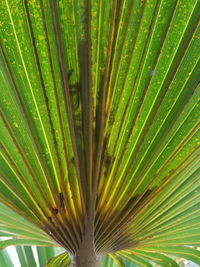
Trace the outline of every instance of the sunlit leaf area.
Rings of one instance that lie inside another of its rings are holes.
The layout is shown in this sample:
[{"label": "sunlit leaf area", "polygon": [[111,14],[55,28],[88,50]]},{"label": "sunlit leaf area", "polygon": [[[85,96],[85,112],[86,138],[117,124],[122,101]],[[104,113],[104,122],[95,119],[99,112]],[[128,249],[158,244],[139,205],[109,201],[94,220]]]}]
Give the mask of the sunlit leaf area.
[{"label": "sunlit leaf area", "polygon": [[[173,266],[200,266],[200,83],[200,25],[200,0],[0,0],[0,267],[96,267]],[[10,247],[15,255],[13,259]]]}]

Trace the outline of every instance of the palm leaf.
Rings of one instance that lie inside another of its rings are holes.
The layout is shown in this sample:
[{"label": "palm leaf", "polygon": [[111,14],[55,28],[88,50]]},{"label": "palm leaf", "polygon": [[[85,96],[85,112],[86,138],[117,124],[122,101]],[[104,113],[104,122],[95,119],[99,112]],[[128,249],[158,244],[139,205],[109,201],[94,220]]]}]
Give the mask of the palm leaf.
[{"label": "palm leaf", "polygon": [[200,246],[200,219],[199,215],[200,177],[199,161],[200,157],[199,102],[200,91],[199,80],[200,73],[199,58],[200,41],[199,12],[200,4],[198,0],[161,1],[151,0],[87,0],[56,1],[32,0],[1,0],[0,5],[0,116],[0,201],[0,235],[11,239],[0,241],[1,248],[11,245],[61,246],[67,251],[48,263],[67,264],[73,259],[78,266],[100,266],[101,257],[104,256],[102,263],[107,266],[126,266],[133,261],[133,265],[150,266],[154,263],[177,265],[171,256],[186,258],[199,264],[199,251],[192,248]]},{"label": "palm leaf", "polygon": [[[33,247],[25,246],[17,246],[16,249],[16,254],[19,260],[21,266],[26,267],[32,266],[33,267],[43,267],[47,265],[48,261],[57,254],[60,253],[59,249],[55,248],[43,247],[35,247],[35,252]],[[12,253],[3,249],[4,250],[0,250],[0,259],[1,259],[0,263],[5,266],[8,267],[12,267],[16,265],[16,257],[14,258]]]},{"label": "palm leaf", "polygon": [[0,251],[0,261],[1,265],[9,267],[13,267],[13,264],[11,260],[7,251],[3,250],[4,251]]}]

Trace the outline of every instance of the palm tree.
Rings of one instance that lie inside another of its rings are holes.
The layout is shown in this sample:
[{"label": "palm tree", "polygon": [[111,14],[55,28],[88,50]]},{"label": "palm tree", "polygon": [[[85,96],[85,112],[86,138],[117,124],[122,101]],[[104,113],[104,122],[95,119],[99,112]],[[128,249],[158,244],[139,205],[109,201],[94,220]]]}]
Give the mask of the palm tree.
[{"label": "palm tree", "polygon": [[199,177],[200,172],[199,163],[200,155],[199,104],[200,88],[198,81],[200,76],[199,59],[200,44],[199,40],[200,28],[198,23],[200,2],[196,0],[74,0],[0,0],[0,31],[1,45],[0,68],[1,111],[0,128],[0,197],[1,201],[0,210],[0,235],[11,239],[0,241],[1,248],[11,245],[23,245],[52,246],[65,248],[65,252],[52,259],[49,266],[72,266],[83,267],[112,266],[111,261],[120,266],[136,266],[152,266],[153,262],[166,266],[178,266],[173,256],[189,259],[200,264],[200,252],[194,248],[200,246]]}]

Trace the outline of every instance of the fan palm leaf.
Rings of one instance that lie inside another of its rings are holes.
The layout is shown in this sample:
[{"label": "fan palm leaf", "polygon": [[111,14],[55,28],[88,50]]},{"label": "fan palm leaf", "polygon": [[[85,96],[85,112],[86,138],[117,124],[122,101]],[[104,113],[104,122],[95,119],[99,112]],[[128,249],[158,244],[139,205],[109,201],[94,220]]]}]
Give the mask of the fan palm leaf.
[{"label": "fan palm leaf", "polygon": [[200,264],[200,252],[193,248],[200,246],[200,218],[199,214],[200,186],[199,147],[200,139],[199,100],[200,92],[199,79],[200,75],[199,54],[200,47],[199,36],[200,32],[199,19],[200,2],[196,0],[122,0],[81,0],[59,1],[29,0],[1,0],[0,5],[0,109],[0,201],[0,235],[11,239],[0,241],[0,248],[12,245],[62,246],[66,252],[49,261],[49,266],[66,266],[70,264],[81,266],[128,266],[128,261],[140,266],[150,266],[155,262],[164,266],[177,265],[171,256],[186,258]]}]

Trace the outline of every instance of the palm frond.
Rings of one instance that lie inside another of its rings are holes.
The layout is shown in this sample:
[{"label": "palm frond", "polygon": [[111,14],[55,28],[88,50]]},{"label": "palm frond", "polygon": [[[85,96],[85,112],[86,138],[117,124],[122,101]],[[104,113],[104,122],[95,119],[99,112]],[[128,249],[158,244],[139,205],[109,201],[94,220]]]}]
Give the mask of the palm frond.
[{"label": "palm frond", "polygon": [[15,258],[13,251],[8,251],[4,249],[0,251],[0,262],[2,266],[11,267],[17,266],[17,257],[22,267],[42,267],[46,266],[51,259],[52,257],[56,257],[60,252],[60,249],[56,248],[44,247],[37,247],[21,246],[17,246],[16,249],[15,254]]},{"label": "palm frond", "polygon": [[128,259],[138,266],[151,266],[152,262],[177,265],[171,256],[187,258],[199,264],[199,251],[191,248],[200,246],[200,219],[199,214],[200,178],[200,130],[199,87],[200,68],[199,53],[200,47],[199,36],[200,32],[199,19],[200,2],[196,0],[122,0],[82,0],[60,1],[28,0],[1,0],[0,5],[0,197],[0,236],[12,238],[0,242],[0,248],[13,244],[18,245],[61,246],[67,251],[54,259],[48,264],[66,264],[75,258],[78,266],[94,265],[86,255],[91,252],[93,260],[98,262],[104,255],[103,263],[123,266]]}]

